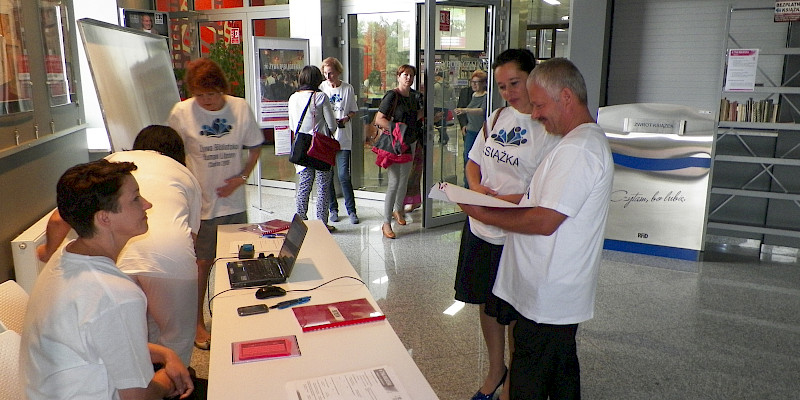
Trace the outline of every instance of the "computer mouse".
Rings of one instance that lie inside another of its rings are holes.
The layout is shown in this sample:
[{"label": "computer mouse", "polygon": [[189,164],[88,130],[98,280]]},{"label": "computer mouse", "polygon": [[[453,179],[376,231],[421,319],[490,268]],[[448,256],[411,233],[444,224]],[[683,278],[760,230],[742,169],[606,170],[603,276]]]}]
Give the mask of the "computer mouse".
[{"label": "computer mouse", "polygon": [[287,291],[282,288],[277,286],[265,286],[260,288],[256,291],[255,296],[258,299],[266,299],[276,297],[280,297],[286,295]]}]

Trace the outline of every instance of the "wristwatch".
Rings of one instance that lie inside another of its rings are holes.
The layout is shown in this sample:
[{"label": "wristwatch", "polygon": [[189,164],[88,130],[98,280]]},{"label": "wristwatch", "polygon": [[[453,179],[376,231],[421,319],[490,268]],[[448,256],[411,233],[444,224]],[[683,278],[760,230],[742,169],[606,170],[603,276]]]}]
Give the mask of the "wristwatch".
[{"label": "wristwatch", "polygon": [[249,176],[247,175],[241,175],[241,178],[244,179],[242,180],[246,182],[247,181]]}]

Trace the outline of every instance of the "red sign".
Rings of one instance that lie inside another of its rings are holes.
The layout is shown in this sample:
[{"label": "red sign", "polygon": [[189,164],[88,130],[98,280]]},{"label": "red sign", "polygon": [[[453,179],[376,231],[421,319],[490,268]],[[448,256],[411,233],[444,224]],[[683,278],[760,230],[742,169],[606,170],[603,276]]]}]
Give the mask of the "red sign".
[{"label": "red sign", "polygon": [[450,11],[441,10],[439,14],[440,14],[439,19],[440,19],[439,24],[439,30],[445,32],[449,32],[450,30]]},{"label": "red sign", "polygon": [[240,28],[231,28],[230,35],[230,44],[239,44],[241,43],[240,32]]}]

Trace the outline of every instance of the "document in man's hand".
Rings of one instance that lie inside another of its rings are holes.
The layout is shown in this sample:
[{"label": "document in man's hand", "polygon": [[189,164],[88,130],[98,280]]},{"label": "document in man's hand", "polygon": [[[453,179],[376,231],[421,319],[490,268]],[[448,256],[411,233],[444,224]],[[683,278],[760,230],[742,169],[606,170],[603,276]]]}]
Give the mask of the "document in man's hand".
[{"label": "document in man's hand", "polygon": [[466,204],[502,208],[520,208],[524,207],[517,204],[502,200],[494,197],[479,193],[463,187],[445,182],[439,183],[432,186],[428,196],[430,198],[448,202]]}]

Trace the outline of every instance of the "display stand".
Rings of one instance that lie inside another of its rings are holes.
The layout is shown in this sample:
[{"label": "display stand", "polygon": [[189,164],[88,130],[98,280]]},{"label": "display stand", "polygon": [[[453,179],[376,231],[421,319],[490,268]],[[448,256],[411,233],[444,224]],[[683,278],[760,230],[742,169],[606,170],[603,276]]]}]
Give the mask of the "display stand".
[{"label": "display stand", "polygon": [[604,248],[614,250],[697,261],[704,246],[705,213],[707,200],[714,125],[714,119],[710,112],[679,105],[667,104],[641,103],[603,107],[599,109],[597,122],[607,134],[615,164],[614,179],[605,234]]},{"label": "display stand", "polygon": [[[794,43],[791,24],[775,21],[775,3],[768,1],[748,1],[735,3],[730,7],[726,27],[726,40],[720,76],[720,108],[714,146],[712,182],[708,210],[707,234],[721,237],[736,238],[740,242],[754,242],[765,252],[764,246],[798,247],[797,240],[800,236],[800,187],[797,177],[800,172],[800,125],[796,124],[800,115],[797,106],[800,102],[800,82],[795,77],[800,69],[797,58],[800,54],[800,43]],[[742,89],[731,90],[730,80],[738,77],[728,67],[732,61],[731,49],[758,49],[758,55],[755,69],[755,82],[750,90]],[[738,108],[732,110],[731,103],[738,103]],[[769,109],[770,103],[778,109]]]}]

